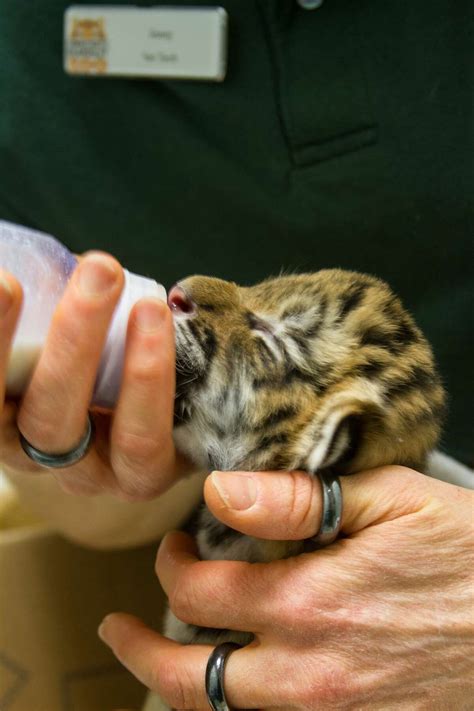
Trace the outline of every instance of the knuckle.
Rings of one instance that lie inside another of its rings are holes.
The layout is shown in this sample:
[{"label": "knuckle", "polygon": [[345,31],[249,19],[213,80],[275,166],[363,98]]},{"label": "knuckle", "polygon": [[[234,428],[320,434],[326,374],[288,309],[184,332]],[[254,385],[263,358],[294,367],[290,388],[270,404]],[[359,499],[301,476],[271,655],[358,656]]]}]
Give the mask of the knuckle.
[{"label": "knuckle", "polygon": [[356,686],[354,678],[351,680],[347,670],[340,665],[334,664],[327,669],[324,675],[324,684],[320,691],[319,695],[322,702],[329,705],[339,704],[349,698],[356,699]]},{"label": "knuckle", "polygon": [[97,319],[97,314],[91,313],[75,313],[63,308],[53,318],[50,334],[50,343],[45,348],[40,360],[41,370],[41,379],[46,389],[53,387],[61,392],[61,397],[66,397],[72,386],[88,387],[85,381],[92,376],[90,372],[94,366],[95,360],[92,356],[96,354],[98,346],[107,329],[107,324]]},{"label": "knuckle", "polygon": [[113,651],[116,656],[120,659],[128,659],[130,656],[130,650],[133,645],[133,641],[130,633],[127,629],[123,629],[120,635],[115,638],[113,644]]},{"label": "knuckle", "polygon": [[182,709],[191,709],[195,705],[192,698],[192,694],[187,683],[188,679],[184,665],[178,666],[173,662],[163,663],[160,669],[156,673],[156,687],[161,695],[173,708]]},{"label": "knuckle", "polygon": [[[42,369],[41,377],[33,377],[32,383],[28,389],[18,414],[18,428],[33,445],[42,449],[54,451],[58,442],[60,447],[74,446],[74,433],[69,423],[75,422],[78,416],[77,409],[66,391],[64,376],[53,373],[49,374],[49,365]],[[78,441],[82,434],[81,430],[75,440]],[[63,442],[65,434],[68,439],[68,443]]]},{"label": "knuckle", "polygon": [[127,463],[134,468],[149,468],[150,463],[154,463],[158,454],[159,443],[156,437],[149,435],[131,432],[125,430],[121,430],[114,435],[114,446],[123,459],[123,464]]},{"label": "knuckle", "polygon": [[296,595],[292,594],[283,600],[277,618],[282,631],[289,630],[293,631],[297,637],[301,637],[302,634],[311,633],[312,629],[311,621],[314,615],[314,601],[310,596],[301,594]]},{"label": "knuckle", "polygon": [[59,441],[58,427],[46,421],[42,424],[40,420],[36,420],[32,418],[28,418],[26,422],[19,422],[19,429],[22,434],[31,445],[39,450],[54,454],[66,451],[74,446],[80,438],[79,436],[76,441],[70,441],[70,444],[64,444],[62,440]]},{"label": "knuckle", "polygon": [[305,538],[314,534],[317,529],[316,512],[315,508],[317,480],[302,472],[292,472],[290,479],[289,504],[287,524],[288,530],[288,535],[292,537]]},{"label": "knuckle", "polygon": [[422,508],[427,496],[427,477],[424,475],[410,468],[399,465],[390,465],[384,469],[387,490],[394,491],[394,485],[398,493],[398,502],[400,508],[415,509]]},{"label": "knuckle", "polygon": [[122,430],[113,435],[113,448],[111,454],[111,463],[119,484],[120,493],[123,499],[135,501],[139,500],[146,501],[162,493],[163,488],[162,477],[157,474],[169,469],[169,449],[160,437],[129,432]]},{"label": "knuckle", "polygon": [[158,450],[156,443],[134,435],[126,434],[120,434],[114,440],[114,449],[111,455],[111,462],[119,483],[121,491],[124,495],[133,497],[142,496],[146,497],[151,496],[155,493],[156,487],[154,480],[154,474],[157,468]]},{"label": "knuckle", "polygon": [[57,424],[52,422],[41,412],[35,407],[35,403],[30,400],[30,398],[26,398],[20,410],[18,418],[18,429],[27,439],[33,446],[40,446],[41,442],[52,443],[57,438],[58,432]]},{"label": "knuckle", "polygon": [[326,659],[324,663],[322,674],[316,676],[308,674],[307,678],[311,681],[311,676],[313,676],[313,681],[302,685],[294,689],[295,699],[302,708],[313,708],[315,701],[324,708],[339,708],[341,703],[345,704],[348,698],[356,699],[356,684],[342,664],[335,661],[331,661]]},{"label": "knuckle", "polygon": [[[266,616],[271,625],[277,627],[283,636],[299,637],[313,634],[313,621],[316,622],[314,613],[315,605],[315,600],[308,582],[307,576],[298,564],[298,558],[285,560],[289,565],[284,576],[287,580],[291,580],[291,585],[279,584],[283,578],[281,577],[272,584],[272,589],[279,592],[268,601],[266,608]],[[320,625],[320,615],[318,610],[317,624]]]},{"label": "knuckle", "polygon": [[71,308],[66,308],[61,304],[52,319],[52,326],[55,339],[55,344],[61,351],[63,357],[73,358],[75,354],[79,351],[81,345],[84,341],[85,332],[83,327],[83,321],[87,321],[90,325],[90,320],[94,315],[90,308],[88,309],[86,304],[77,299],[73,305],[74,314],[71,312]]},{"label": "knuckle", "polygon": [[151,386],[156,384],[161,379],[161,364],[153,358],[144,362],[133,362],[128,365],[126,374],[127,380],[131,387],[148,390],[147,389]]},{"label": "knuckle", "polygon": [[383,474],[386,478],[388,483],[390,483],[395,479],[405,488],[419,485],[419,483],[426,480],[425,476],[414,470],[401,465],[389,465],[383,468]]},{"label": "knuckle", "polygon": [[185,579],[184,574],[179,575],[174,588],[170,594],[169,603],[170,608],[177,618],[183,622],[190,623],[196,620],[195,613],[195,594],[192,588],[194,588],[190,580],[188,571]]}]

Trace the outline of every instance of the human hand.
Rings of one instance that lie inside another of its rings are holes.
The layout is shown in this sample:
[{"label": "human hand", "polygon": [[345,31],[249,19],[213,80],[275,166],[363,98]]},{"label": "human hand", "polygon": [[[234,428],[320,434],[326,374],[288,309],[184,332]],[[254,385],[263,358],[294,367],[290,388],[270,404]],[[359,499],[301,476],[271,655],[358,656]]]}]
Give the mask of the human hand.
[{"label": "human hand", "polygon": [[[473,523],[472,492],[436,481],[405,468],[390,466],[343,478],[343,537],[326,549],[266,564],[225,561],[199,561],[193,541],[183,533],[168,534],[158,552],[156,570],[174,613],[183,621],[203,626],[252,631],[256,639],[250,646],[232,653],[226,665],[225,686],[229,704],[234,708],[300,710],[325,709],[385,711],[392,709],[467,710],[472,708],[472,663],[473,619],[472,562]],[[223,522],[244,533],[270,539],[302,539],[314,535],[319,528],[321,507],[320,482],[302,473],[215,473],[206,480],[205,497],[210,510]],[[100,634],[124,665],[148,687],[155,690],[175,709],[208,709],[204,688],[205,668],[212,647],[196,645],[185,647],[164,638],[130,615],[116,614],[105,617]],[[224,482],[231,483],[237,506],[232,509],[229,491],[222,496]]]},{"label": "human hand", "polygon": [[[13,471],[39,473],[46,471],[27,458],[19,443],[17,426],[34,447],[47,452],[65,452],[76,446],[85,430],[89,405],[102,350],[112,316],[123,286],[123,272],[117,261],[104,253],[93,252],[85,256],[73,274],[52,321],[45,346],[20,406],[5,399],[5,380],[9,352],[21,302],[21,288],[10,274],[0,272],[0,303],[5,305],[4,313],[0,315],[0,463]],[[175,449],[172,438],[175,374],[174,334],[171,314],[164,302],[147,298],[135,305],[129,321],[124,372],[120,397],[114,413],[95,412],[96,438],[86,457],[75,465],[62,470],[51,470],[63,490],[76,494],[110,493],[125,500],[147,500],[160,494],[173,484],[188,465]]]}]

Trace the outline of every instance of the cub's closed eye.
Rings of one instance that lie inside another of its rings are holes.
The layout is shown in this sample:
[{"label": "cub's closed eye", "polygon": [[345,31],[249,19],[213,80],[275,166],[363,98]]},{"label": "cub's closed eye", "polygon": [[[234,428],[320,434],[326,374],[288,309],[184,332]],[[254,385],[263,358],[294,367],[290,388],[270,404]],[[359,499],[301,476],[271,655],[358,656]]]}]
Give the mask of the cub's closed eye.
[{"label": "cub's closed eye", "polygon": [[269,323],[268,323],[263,319],[248,311],[247,315],[247,319],[250,330],[255,330],[266,333],[266,334],[273,335],[273,331]]}]

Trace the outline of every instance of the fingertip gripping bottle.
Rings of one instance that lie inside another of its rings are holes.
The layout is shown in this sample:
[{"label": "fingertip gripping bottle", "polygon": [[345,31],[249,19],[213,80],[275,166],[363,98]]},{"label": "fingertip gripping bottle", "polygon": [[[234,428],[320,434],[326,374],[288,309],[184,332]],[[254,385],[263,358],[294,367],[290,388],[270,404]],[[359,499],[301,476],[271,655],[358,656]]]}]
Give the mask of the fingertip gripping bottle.
[{"label": "fingertip gripping bottle", "polygon": [[[78,262],[77,258],[62,244],[53,237],[41,232],[0,220],[0,267],[16,277],[23,289],[23,305],[13,342],[7,372],[6,390],[10,397],[19,397],[24,392],[45,342],[49,326],[55,309]],[[166,301],[166,290],[154,280],[124,270],[125,281],[123,290],[111,322],[102,355],[91,404],[112,409],[118,400],[123,367],[128,319],[133,305],[143,297],[153,297]]]}]

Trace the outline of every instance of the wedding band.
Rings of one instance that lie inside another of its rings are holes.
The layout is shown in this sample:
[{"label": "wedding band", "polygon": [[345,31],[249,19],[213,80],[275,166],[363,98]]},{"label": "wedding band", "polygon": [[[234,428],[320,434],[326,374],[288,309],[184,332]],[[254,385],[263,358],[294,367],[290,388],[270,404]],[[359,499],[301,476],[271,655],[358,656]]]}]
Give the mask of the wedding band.
[{"label": "wedding band", "polygon": [[19,437],[22,448],[29,458],[41,466],[47,468],[64,468],[69,467],[75,464],[85,457],[90,447],[94,434],[94,424],[89,414],[88,417],[86,431],[78,445],[73,449],[67,452],[58,454],[46,453],[32,446],[20,431]]},{"label": "wedding band", "polygon": [[319,548],[324,547],[334,542],[337,538],[340,531],[342,519],[342,509],[343,505],[341,484],[338,476],[329,470],[317,472],[320,481],[322,493],[322,516],[320,528],[317,534],[310,539],[311,543]]},{"label": "wedding band", "polygon": [[231,653],[243,646],[236,643],[228,642],[217,646],[210,655],[207,663],[205,681],[207,698],[212,711],[232,711],[229,706],[226,700],[224,688],[224,673],[226,662]]}]

